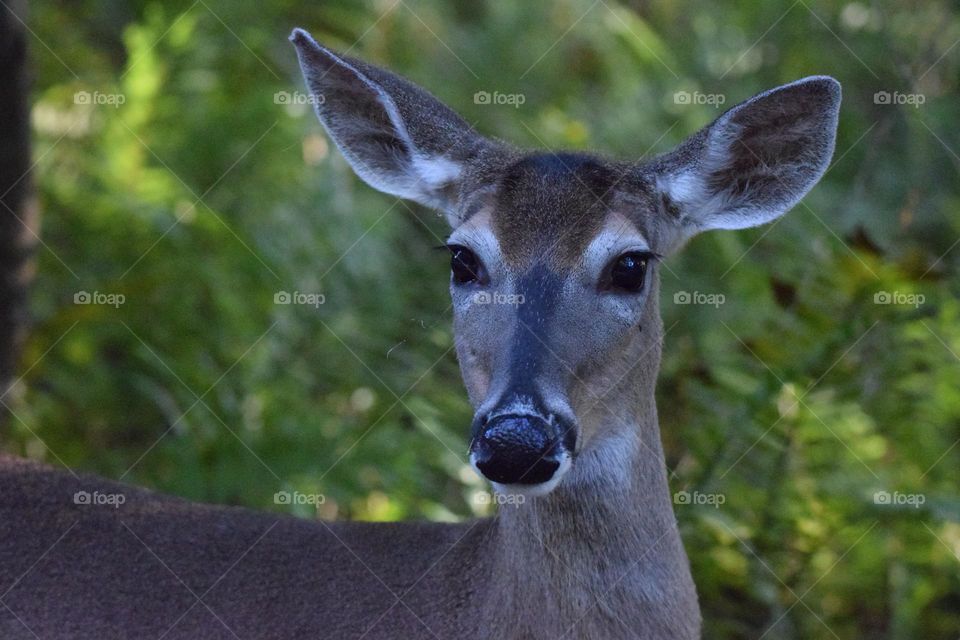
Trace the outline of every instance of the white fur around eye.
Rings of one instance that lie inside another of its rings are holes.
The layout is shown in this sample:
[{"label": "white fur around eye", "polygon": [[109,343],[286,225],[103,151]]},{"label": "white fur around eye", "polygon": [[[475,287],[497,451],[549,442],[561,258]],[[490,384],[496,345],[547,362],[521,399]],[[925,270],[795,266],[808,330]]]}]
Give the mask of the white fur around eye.
[{"label": "white fur around eye", "polygon": [[594,282],[598,282],[607,266],[618,256],[631,251],[645,252],[650,250],[648,242],[633,223],[623,215],[616,213],[612,213],[607,217],[602,228],[586,248],[584,255],[584,266],[587,277]]},{"label": "white fur around eye", "polygon": [[487,209],[475,214],[467,221],[458,227],[447,239],[447,243],[465,246],[475,253],[482,262],[493,283],[503,279],[505,271],[504,262],[499,242],[491,227],[491,214]]}]

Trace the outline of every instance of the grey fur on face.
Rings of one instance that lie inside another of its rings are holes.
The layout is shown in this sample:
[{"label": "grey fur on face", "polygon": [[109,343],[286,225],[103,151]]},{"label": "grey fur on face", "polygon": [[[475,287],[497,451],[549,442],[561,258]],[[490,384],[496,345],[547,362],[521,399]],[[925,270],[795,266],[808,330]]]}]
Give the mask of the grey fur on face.
[{"label": "grey fur on face", "polygon": [[[760,225],[782,215],[822,176],[833,149],[841,89],[830,77],[807,78],[769,91],[736,106],[671,152],[646,163],[613,162],[594,155],[524,152],[483,137],[428,93],[383,69],[331,52],[297,29],[292,38],[322,124],[359,176],[375,188],[441,210],[451,225],[455,341],[466,387],[477,414],[472,429],[476,467],[517,499],[494,517],[453,524],[328,522],[198,504],[0,454],[0,634],[77,638],[144,637],[356,638],[604,639],[691,640],[701,635],[697,595],[672,509],[654,396],[663,335],[658,305],[658,262],[697,232]],[[76,499],[95,492],[124,497],[122,508],[100,508]],[[536,474],[524,478],[525,461]]]},{"label": "grey fur on face", "polygon": [[[653,550],[654,556],[614,590],[610,601],[637,638],[691,638],[699,634],[699,610],[669,500],[654,399],[663,336],[658,303],[658,262],[700,231],[754,227],[778,218],[800,200],[824,174],[833,152],[840,99],[840,84],[826,76],[809,77],[760,94],[732,108],[670,152],[643,163],[615,161],[591,154],[523,151],[480,135],[428,92],[380,68],[331,52],[299,29],[292,36],[309,89],[318,96],[317,113],[326,130],[360,177],[376,189],[441,210],[450,224],[455,344],[475,416],[471,429],[471,464],[500,490],[531,496],[526,508],[502,512],[488,551],[487,575],[494,575],[497,589],[483,590],[478,611],[487,614],[489,637],[549,637],[574,619],[584,620],[585,637],[622,637],[625,628],[601,612],[585,617],[576,605],[601,591],[610,576],[596,566],[622,569]],[[560,550],[558,559],[544,556],[545,540]],[[530,617],[527,602],[542,604],[543,615]]]}]

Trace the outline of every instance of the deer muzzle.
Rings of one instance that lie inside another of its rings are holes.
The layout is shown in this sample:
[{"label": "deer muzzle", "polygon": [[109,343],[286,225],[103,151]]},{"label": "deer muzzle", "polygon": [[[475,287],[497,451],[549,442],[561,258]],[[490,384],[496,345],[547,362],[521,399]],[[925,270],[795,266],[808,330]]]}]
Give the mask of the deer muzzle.
[{"label": "deer muzzle", "polygon": [[548,485],[552,488],[569,466],[570,453],[573,449],[573,429],[564,429],[558,421],[528,414],[505,414],[487,419],[471,442],[470,458],[473,465],[482,475],[492,482],[502,485],[518,485],[530,488]]}]

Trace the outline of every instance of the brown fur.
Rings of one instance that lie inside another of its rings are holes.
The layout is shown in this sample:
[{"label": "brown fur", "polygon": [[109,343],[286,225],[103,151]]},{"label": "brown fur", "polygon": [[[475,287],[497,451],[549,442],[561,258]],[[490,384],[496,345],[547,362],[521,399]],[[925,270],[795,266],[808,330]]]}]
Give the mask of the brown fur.
[{"label": "brown fur", "polygon": [[611,191],[619,177],[607,166],[589,157],[570,154],[532,154],[523,156],[507,168],[500,179],[493,208],[493,229],[499,240],[505,258],[512,266],[529,265],[535,257],[544,257],[556,269],[569,269],[581,259],[584,249],[600,227],[612,196]]},{"label": "brown fur", "polygon": [[[418,523],[380,524],[309,522],[247,510],[194,504],[91,477],[79,477],[21,460],[0,457],[0,637],[99,638],[157,637],[354,638],[613,639],[690,640],[701,634],[696,592],[673,515],[654,399],[662,342],[656,262],[651,262],[645,287],[626,292],[604,286],[605,261],[616,260],[620,241],[641,244],[654,253],[667,254],[698,231],[758,225],[784,214],[823,174],[832,153],[840,96],[837,81],[819,76],[774,89],[733,108],[673,152],[646,164],[631,165],[580,154],[525,153],[482,137],[428,93],[380,68],[327,51],[299,29],[292,36],[322,124],[358,174],[375,188],[438,208],[490,266],[489,281],[452,286],[457,353],[478,419],[522,392],[577,433],[568,469],[550,493],[502,508],[496,518],[451,525]],[[127,501],[118,507],[73,504],[76,490],[123,494]],[[480,304],[476,293],[526,295],[522,305]]]}]

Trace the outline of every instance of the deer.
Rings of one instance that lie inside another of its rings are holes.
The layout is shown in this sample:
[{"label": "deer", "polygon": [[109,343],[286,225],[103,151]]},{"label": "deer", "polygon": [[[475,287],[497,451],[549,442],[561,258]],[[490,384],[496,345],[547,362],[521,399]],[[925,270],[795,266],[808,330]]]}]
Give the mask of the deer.
[{"label": "deer", "polygon": [[298,27],[291,36],[319,122],[356,174],[375,190],[437,210],[448,222],[454,343],[466,390],[475,413],[469,428],[468,462],[498,495],[523,497],[499,508],[496,516],[452,524],[419,522],[375,523],[310,521],[234,507],[203,505],[9,456],[0,461],[0,630],[5,637],[94,638],[145,637],[174,638],[597,638],[690,639],[700,637],[702,624],[698,597],[672,505],[654,396],[664,337],[658,301],[660,263],[695,235],[708,230],[735,230],[767,224],[790,210],[820,180],[833,156],[841,95],[840,83],[828,76],[812,76],[766,91],[735,106],[670,151],[646,161],[623,161],[581,152],[526,150],[483,136],[426,90],[374,64],[333,52]]}]

